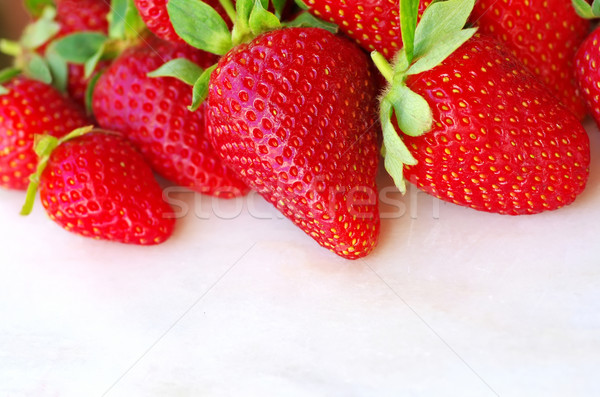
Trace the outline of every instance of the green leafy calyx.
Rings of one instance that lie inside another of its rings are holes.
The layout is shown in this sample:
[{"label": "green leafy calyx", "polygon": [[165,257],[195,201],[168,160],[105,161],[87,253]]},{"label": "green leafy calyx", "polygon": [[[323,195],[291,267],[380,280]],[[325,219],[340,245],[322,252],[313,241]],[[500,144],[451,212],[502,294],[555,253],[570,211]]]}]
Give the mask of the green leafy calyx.
[{"label": "green leafy calyx", "polygon": [[600,0],[594,0],[592,4],[590,4],[585,0],[572,0],[573,7],[574,7],[577,14],[581,17],[587,19],[594,19],[600,17]]},{"label": "green leafy calyx", "polygon": [[376,52],[372,52],[372,58],[389,85],[381,100],[380,115],[384,139],[383,148],[386,169],[391,175],[400,191],[404,193],[406,189],[403,173],[404,165],[416,165],[416,161],[404,143],[395,127],[394,122],[402,133],[411,136],[419,136],[428,132],[433,124],[433,115],[430,107],[426,100],[407,86],[406,81],[409,76],[419,74],[435,68],[475,34],[476,28],[463,29],[474,6],[475,0],[450,0],[433,2],[422,15],[421,20],[417,25],[419,0],[400,0],[400,11],[401,30],[404,46],[396,56],[394,64],[390,65],[382,55]]},{"label": "green leafy calyx", "polygon": [[36,135],[34,143],[34,149],[39,159],[36,170],[30,177],[30,183],[27,190],[26,199],[21,211],[21,215],[28,215],[31,213],[40,181],[41,176],[45,169],[52,153],[58,146],[66,142],[89,133],[95,128],[92,126],[85,127],[79,128],[59,139],[50,135]]}]

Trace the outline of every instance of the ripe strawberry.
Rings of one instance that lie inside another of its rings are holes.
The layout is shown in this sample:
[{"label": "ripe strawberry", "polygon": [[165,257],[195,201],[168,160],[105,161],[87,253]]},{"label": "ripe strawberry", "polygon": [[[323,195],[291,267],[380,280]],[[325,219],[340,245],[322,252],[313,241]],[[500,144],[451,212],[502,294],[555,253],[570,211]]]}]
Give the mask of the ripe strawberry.
[{"label": "ripe strawberry", "polygon": [[[150,31],[160,38],[174,42],[183,43],[183,41],[176,33],[170,20],[167,10],[167,6],[168,0],[134,0],[136,6],[142,18]],[[220,4],[219,0],[202,0],[216,10],[231,28],[232,23],[224,9]]]},{"label": "ripe strawberry", "polygon": [[490,34],[504,42],[517,58],[547,85],[551,88],[561,102],[581,120],[585,115],[585,107],[577,87],[574,72],[574,56],[589,30],[589,22],[576,14],[569,0],[548,0],[542,1],[520,0],[499,1],[491,0],[477,0],[471,19],[479,26],[479,32]]},{"label": "ripe strawberry", "polygon": [[208,118],[208,133],[215,148],[227,165],[240,174],[245,182],[264,197],[321,245],[345,258],[354,259],[367,255],[376,245],[380,229],[375,181],[378,159],[375,99],[376,93],[369,64],[364,54],[352,43],[321,29],[309,28],[290,28],[276,30],[260,35],[252,41],[235,47],[220,60],[210,80],[207,112]]},{"label": "ripe strawberry", "polygon": [[[96,130],[80,137],[91,128],[74,131],[74,136],[62,141],[53,138],[44,137],[37,149],[43,147],[52,153],[42,151],[41,155],[46,157],[47,165],[38,170],[40,197],[43,205],[51,219],[67,230],[84,236],[130,244],[151,245],[162,243],[172,234],[174,227],[174,219],[169,216],[172,210],[162,197],[162,190],[156,181],[150,168],[129,142],[117,134]],[[32,199],[35,195],[38,182],[35,177],[28,193],[28,200],[22,213],[27,214],[31,211]]]},{"label": "ripe strawberry", "polygon": [[185,58],[203,67],[209,66],[216,61],[216,57],[181,44],[154,39],[127,50],[110,66],[97,83],[93,98],[93,110],[100,127],[123,132],[137,147],[156,172],[180,185],[189,187],[200,192],[226,198],[238,196],[248,192],[248,188],[225,166],[214,152],[205,134],[205,120],[203,111],[191,112],[186,108],[192,101],[192,92],[185,83],[170,77],[153,78],[146,76],[167,61],[178,58]]},{"label": "ripe strawberry", "polygon": [[[377,0],[373,1],[353,0],[340,1],[336,0],[304,0],[310,12],[319,17],[338,25],[342,31],[352,38],[362,47],[370,51],[376,50],[384,55],[390,61],[402,46],[399,18],[399,0]],[[431,2],[431,0],[422,0],[419,5],[419,17]]]},{"label": "ripe strawberry", "polygon": [[[411,41],[399,54],[396,63],[392,68],[380,54],[374,54],[373,59],[391,85],[381,99],[381,118],[386,156],[385,164],[400,190],[404,188],[404,176],[425,191],[441,199],[483,211],[514,215],[537,213],[570,204],[585,187],[589,173],[590,152],[587,134],[578,119],[556,100],[543,83],[532,74],[499,42],[490,36],[475,34],[476,28],[463,29],[476,0],[448,0],[434,3],[427,9],[417,30],[404,23],[402,30]],[[410,20],[410,14],[400,19]]]},{"label": "ripe strawberry", "polygon": [[416,137],[402,135],[402,139],[411,150],[419,165],[406,167],[406,177],[423,190],[441,199],[485,211],[511,215],[528,214],[557,209],[573,202],[585,187],[589,172],[590,153],[587,134],[575,116],[558,104],[557,100],[510,54],[492,38],[481,35],[470,40],[434,69],[409,78],[406,85],[426,99],[433,111],[434,127],[428,134]]},{"label": "ripe strawberry", "polygon": [[33,150],[34,134],[48,134],[58,137],[63,136],[75,128],[85,125],[89,122],[76,104],[67,99],[52,87],[40,82],[20,76],[2,84],[7,93],[0,95],[0,186],[7,188],[23,190],[27,188],[29,181],[29,177],[35,169],[37,158]]},{"label": "ripe strawberry", "polygon": [[[98,32],[108,34],[108,25],[107,16],[110,11],[110,2],[103,0],[59,0],[57,3],[57,11],[56,22],[60,25],[60,30],[55,39],[63,37],[76,32],[89,31]],[[83,65],[73,64],[69,64],[68,69],[68,77],[67,90],[70,96],[78,103],[84,104],[85,100],[85,95],[89,81],[85,76]],[[101,70],[109,65],[109,61],[100,61],[95,71]]]}]

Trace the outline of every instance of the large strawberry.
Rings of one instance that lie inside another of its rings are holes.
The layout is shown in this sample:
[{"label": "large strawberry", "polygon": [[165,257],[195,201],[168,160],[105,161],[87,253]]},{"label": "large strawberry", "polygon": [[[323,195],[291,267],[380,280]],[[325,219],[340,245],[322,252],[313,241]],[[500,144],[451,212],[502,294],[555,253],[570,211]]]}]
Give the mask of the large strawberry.
[{"label": "large strawberry", "polygon": [[520,0],[497,1],[493,0],[477,0],[471,19],[479,26],[480,32],[489,34],[504,42],[516,57],[532,72],[551,88],[560,101],[580,119],[585,116],[585,107],[577,88],[574,72],[574,55],[589,31],[589,22],[577,15],[569,0],[546,0],[542,1]]},{"label": "large strawberry", "polygon": [[40,157],[40,164],[29,188],[27,201],[22,211],[25,216],[31,211],[36,192],[39,186],[41,201],[50,218],[68,231],[89,237],[131,244],[152,245],[164,242],[173,233],[174,223],[171,207],[162,199],[162,190],[156,181],[150,168],[130,143],[118,134],[99,130],[92,131],[92,126],[74,131],[60,140],[49,136],[44,136],[35,147]]},{"label": "large strawberry", "polygon": [[[351,37],[364,48],[370,51],[376,50],[384,55],[390,61],[402,46],[399,16],[399,0],[373,0],[369,1],[357,0],[305,0],[304,3],[313,14],[338,25],[342,31]],[[422,0],[418,6],[420,16],[432,0]]]},{"label": "large strawberry", "polygon": [[7,188],[25,190],[29,182],[29,177],[35,169],[37,158],[33,150],[34,134],[48,134],[58,137],[63,136],[75,128],[88,124],[86,117],[77,106],[52,87],[46,84],[20,76],[14,77],[15,73],[7,70],[0,74],[0,131],[0,186]]},{"label": "large strawberry", "polygon": [[[208,79],[207,72],[196,81],[195,92],[208,94],[206,106],[208,133],[215,149],[227,165],[241,175],[242,179],[321,245],[345,258],[356,259],[369,254],[377,243],[380,228],[375,177],[378,161],[376,103],[376,91],[370,64],[364,53],[350,41],[318,28],[282,28],[280,21],[266,10],[266,1],[237,0],[237,15],[233,33],[227,36],[215,11],[209,11],[192,0],[170,0],[168,8],[178,34],[190,44],[224,54]],[[196,19],[211,20],[210,26],[218,28],[197,33],[190,28]]]},{"label": "large strawberry", "polygon": [[[399,187],[403,188],[403,174],[423,190],[444,200],[484,211],[515,215],[536,213],[556,209],[571,203],[583,191],[588,177],[590,156],[587,134],[577,118],[559,103],[546,87],[497,41],[489,36],[473,35],[474,29],[462,30],[474,0],[450,0],[435,3],[425,12],[412,47],[408,46],[401,52],[393,69],[379,55],[374,57],[386,77],[393,83],[382,100],[382,120],[386,153],[386,165]],[[390,118],[394,112],[395,116],[396,130]]]},{"label": "large strawberry", "polygon": [[246,194],[248,189],[221,161],[214,152],[205,134],[205,119],[203,110],[191,113],[186,107],[192,102],[192,92],[186,84],[172,77],[149,78],[148,74],[161,66],[164,61],[183,59],[193,63],[196,68],[211,66],[217,57],[190,47],[184,43],[178,44],[154,38],[126,50],[99,79],[93,97],[93,110],[98,122],[103,128],[123,132],[138,148],[155,171],[180,185],[188,187],[203,193],[227,198]]}]

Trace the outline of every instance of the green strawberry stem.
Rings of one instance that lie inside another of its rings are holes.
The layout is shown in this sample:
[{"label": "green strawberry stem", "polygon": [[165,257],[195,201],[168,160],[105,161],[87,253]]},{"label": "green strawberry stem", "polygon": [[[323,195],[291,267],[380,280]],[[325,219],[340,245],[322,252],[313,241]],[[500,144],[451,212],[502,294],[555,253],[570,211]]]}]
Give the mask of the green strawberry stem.
[{"label": "green strawberry stem", "polygon": [[0,52],[13,57],[16,57],[22,54],[22,49],[19,43],[17,42],[5,39],[0,39]]},{"label": "green strawberry stem", "polygon": [[234,23],[238,15],[237,14],[235,8],[231,0],[219,0],[220,3],[223,8],[229,17]]},{"label": "green strawberry stem", "polygon": [[375,65],[380,72],[388,83],[392,83],[394,75],[394,70],[390,63],[386,59],[382,54],[376,51],[371,52],[371,57]]},{"label": "green strawberry stem", "polygon": [[88,133],[94,129],[94,126],[86,126],[75,130],[59,139],[50,135],[37,135],[34,144],[34,149],[39,158],[38,164],[35,172],[30,177],[30,183],[27,190],[25,202],[21,210],[20,214],[25,216],[30,214],[33,208],[41,176],[45,169],[52,153],[55,149],[63,143],[84,135]]}]

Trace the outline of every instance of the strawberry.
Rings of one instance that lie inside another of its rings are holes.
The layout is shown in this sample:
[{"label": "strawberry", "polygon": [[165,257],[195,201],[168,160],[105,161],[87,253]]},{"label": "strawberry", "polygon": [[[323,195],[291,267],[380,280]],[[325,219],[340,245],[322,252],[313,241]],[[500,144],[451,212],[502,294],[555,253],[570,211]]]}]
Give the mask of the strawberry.
[{"label": "strawberry", "polygon": [[[600,69],[598,66],[600,63],[600,28],[597,28],[585,39],[577,51],[574,62],[577,82],[586,104],[588,110],[598,126],[600,126]],[[600,17],[600,2],[595,0],[592,6],[583,0],[576,0],[572,2],[578,14],[582,17],[588,19],[596,18]]]},{"label": "strawberry", "polygon": [[184,83],[171,77],[152,78],[147,75],[156,69],[166,60],[185,59],[203,67],[210,66],[217,58],[183,44],[172,43],[155,38],[125,51],[108,69],[98,81],[93,97],[93,110],[99,125],[106,129],[120,131],[133,142],[156,172],[180,185],[189,187],[202,193],[228,198],[248,193],[248,189],[231,171],[226,168],[214,152],[205,134],[205,119],[203,111],[191,113],[186,107],[192,100],[192,93]]},{"label": "strawberry", "polygon": [[27,201],[22,211],[23,215],[30,214],[38,184],[42,203],[49,217],[66,230],[85,236],[130,244],[149,245],[162,243],[173,233],[174,219],[168,215],[173,211],[162,197],[162,190],[156,181],[150,168],[129,142],[117,134],[98,130],[90,131],[93,127],[84,127],[61,139],[45,136],[38,143],[36,150],[40,156],[40,164],[29,188]]},{"label": "strawberry", "polygon": [[[305,0],[306,5],[311,13],[339,26],[341,30],[356,41],[362,47],[369,51],[377,51],[383,54],[390,61],[402,46],[399,18],[399,0],[377,0],[373,1],[351,0],[342,1],[336,0]],[[431,2],[431,0],[422,0],[418,6],[420,16]]]},{"label": "strawberry", "polygon": [[6,77],[12,77],[6,84],[0,81],[3,85],[0,89],[0,186],[11,189],[25,190],[29,182],[29,177],[35,169],[37,159],[33,149],[34,134],[49,134],[57,137],[61,137],[73,129],[88,124],[86,116],[80,111],[79,107],[66,98],[51,86],[22,76],[13,77],[8,73]]},{"label": "strawberry", "polygon": [[[167,6],[168,0],[134,0],[136,6],[142,18],[150,31],[160,38],[174,42],[183,43],[183,41],[176,33],[170,20],[167,10]],[[219,0],[202,0],[215,9],[227,23],[230,28],[232,24],[225,10],[221,5]]]},{"label": "strawberry", "polygon": [[543,81],[550,88],[562,103],[580,119],[585,116],[586,110],[577,86],[574,70],[574,56],[589,30],[589,22],[576,14],[569,0],[546,0],[542,1],[520,0],[499,1],[493,0],[477,0],[471,19],[479,26],[480,32],[489,34],[504,42],[511,51],[526,67]]},{"label": "strawberry", "polygon": [[211,77],[207,104],[208,132],[212,143],[227,165],[241,175],[243,180],[324,247],[345,258],[356,259],[372,251],[377,242],[379,231],[379,220],[375,182],[378,160],[375,98],[376,94],[369,63],[361,50],[348,41],[323,30],[314,28],[288,28],[262,34],[250,42],[235,47],[221,59]]},{"label": "strawberry", "polygon": [[[382,100],[382,121],[386,154],[386,166],[401,189],[404,175],[423,190],[441,199],[483,211],[512,215],[531,214],[560,208],[573,202],[585,187],[589,172],[590,152],[587,134],[577,118],[557,101],[553,94],[504,47],[494,39],[483,34],[473,36],[474,29],[461,30],[473,5],[473,0],[451,0],[433,4],[424,15],[415,42],[414,52],[403,48],[392,71],[381,55],[373,57],[392,85]],[[444,26],[442,34],[446,41],[440,40],[438,26]],[[393,112],[396,117],[393,124],[389,118]]]}]

